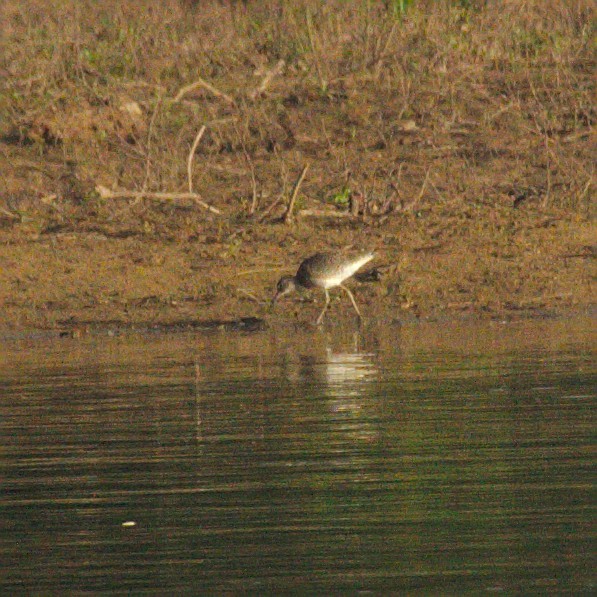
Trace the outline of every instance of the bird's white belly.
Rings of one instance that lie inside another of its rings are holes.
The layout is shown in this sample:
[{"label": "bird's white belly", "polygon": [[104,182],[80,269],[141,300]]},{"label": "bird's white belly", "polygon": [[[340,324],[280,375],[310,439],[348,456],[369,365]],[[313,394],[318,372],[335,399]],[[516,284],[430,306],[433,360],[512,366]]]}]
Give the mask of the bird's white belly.
[{"label": "bird's white belly", "polygon": [[373,254],[369,254],[363,256],[359,259],[349,264],[344,265],[339,271],[321,281],[322,286],[327,289],[337,286],[350,277],[365,264],[373,258]]},{"label": "bird's white belly", "polygon": [[329,289],[340,285],[345,280],[350,277],[350,273],[348,276],[343,274],[341,275],[339,274],[332,277],[328,277],[324,279],[317,280],[320,286],[326,289]]}]

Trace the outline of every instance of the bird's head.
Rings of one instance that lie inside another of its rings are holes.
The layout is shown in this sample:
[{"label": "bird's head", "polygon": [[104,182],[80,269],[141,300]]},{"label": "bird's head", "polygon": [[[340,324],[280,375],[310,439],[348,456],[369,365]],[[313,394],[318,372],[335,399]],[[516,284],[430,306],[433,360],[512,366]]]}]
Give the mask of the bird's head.
[{"label": "bird's head", "polygon": [[278,282],[276,287],[276,291],[275,295],[272,300],[272,306],[274,306],[278,299],[296,289],[296,284],[295,280],[293,276],[283,276]]}]

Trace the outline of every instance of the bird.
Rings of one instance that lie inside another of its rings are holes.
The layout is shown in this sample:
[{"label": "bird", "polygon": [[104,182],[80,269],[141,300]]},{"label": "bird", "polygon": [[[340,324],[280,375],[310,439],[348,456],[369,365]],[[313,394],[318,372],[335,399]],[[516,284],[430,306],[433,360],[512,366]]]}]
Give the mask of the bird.
[{"label": "bird", "polygon": [[372,251],[349,253],[338,251],[332,252],[319,252],[303,260],[294,276],[282,276],[277,284],[275,295],[272,300],[272,308],[279,298],[299,288],[320,288],[324,290],[326,302],[322,311],[316,321],[316,326],[321,324],[330,302],[329,288],[341,287],[348,295],[359,318],[363,319],[352,293],[343,283],[360,269],[364,265],[373,259],[375,255]]}]

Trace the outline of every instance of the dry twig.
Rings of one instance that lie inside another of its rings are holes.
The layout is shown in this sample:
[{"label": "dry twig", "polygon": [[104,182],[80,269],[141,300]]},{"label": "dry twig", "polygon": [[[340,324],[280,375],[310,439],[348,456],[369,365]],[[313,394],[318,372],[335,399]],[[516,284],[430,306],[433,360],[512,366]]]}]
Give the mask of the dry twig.
[{"label": "dry twig", "polygon": [[259,86],[249,94],[250,99],[254,100],[265,91],[270,84],[274,77],[278,76],[283,70],[285,65],[285,61],[281,58],[273,68],[268,70]]},{"label": "dry twig", "polygon": [[411,206],[411,209],[413,209],[418,205],[424,194],[426,190],[431,170],[431,167],[429,167],[426,173],[426,175],[418,196],[417,197],[414,201]]},{"label": "dry twig", "polygon": [[201,78],[198,78],[198,80],[188,85],[182,87],[172,101],[175,103],[179,102],[186,94],[198,88],[203,88],[207,90],[215,96],[224,99],[228,103],[232,105],[236,103],[233,98],[215,87]]},{"label": "dry twig", "polygon": [[284,216],[284,223],[289,224],[292,220],[292,214],[294,207],[295,202],[301,185],[309,168],[309,164],[306,164],[303,168],[295,184],[289,203],[287,210]]},{"label": "dry twig", "polygon": [[151,167],[151,156],[152,144],[153,130],[156,118],[162,102],[162,98],[160,94],[150,120],[148,128],[147,136],[146,153],[145,174],[145,178],[142,187],[144,189],[146,189],[148,184],[150,175]]},{"label": "dry twig", "polygon": [[261,305],[266,304],[268,303],[258,298],[252,293],[249,291],[243,288],[238,288],[237,291],[245,296],[251,300]]},{"label": "dry twig", "polygon": [[195,138],[190,151],[187,161],[187,167],[188,183],[189,193],[193,193],[192,176],[192,165],[195,152],[198,145],[206,129],[206,125],[202,125]]},{"label": "dry twig", "polygon": [[355,218],[354,214],[349,211],[330,210],[316,209],[304,209],[298,212],[299,217],[329,218]]},{"label": "dry twig", "polygon": [[258,220],[260,223],[264,221],[275,208],[282,202],[284,196],[283,192],[263,211]]},{"label": "dry twig", "polygon": [[204,202],[198,194],[190,192],[175,192],[171,193],[161,192],[137,191],[128,190],[118,191],[113,191],[104,186],[98,185],[96,191],[102,199],[135,199],[137,200],[145,198],[160,201],[192,200],[199,205],[213,213],[220,214],[220,210]]}]

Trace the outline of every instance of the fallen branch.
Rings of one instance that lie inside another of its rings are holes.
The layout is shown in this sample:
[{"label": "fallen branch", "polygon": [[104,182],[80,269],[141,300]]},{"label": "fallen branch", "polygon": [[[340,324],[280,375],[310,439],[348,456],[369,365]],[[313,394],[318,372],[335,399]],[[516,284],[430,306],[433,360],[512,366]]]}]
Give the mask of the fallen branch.
[{"label": "fallen branch", "polygon": [[198,88],[203,88],[207,90],[215,96],[223,99],[230,104],[234,105],[236,102],[232,97],[221,91],[201,78],[196,81],[181,88],[173,100],[174,104],[178,102],[188,93]]},{"label": "fallen branch", "polygon": [[286,224],[291,223],[292,219],[292,214],[294,207],[295,202],[301,185],[309,168],[309,164],[306,164],[303,168],[295,184],[290,200],[288,207],[283,219]]},{"label": "fallen branch", "polygon": [[117,191],[113,191],[103,186],[97,185],[96,191],[102,199],[134,199],[139,200],[145,198],[160,201],[192,200],[197,204],[215,214],[221,214],[220,210],[204,202],[198,194],[191,192],[175,192],[171,193],[163,192],[137,191],[127,190]]}]

